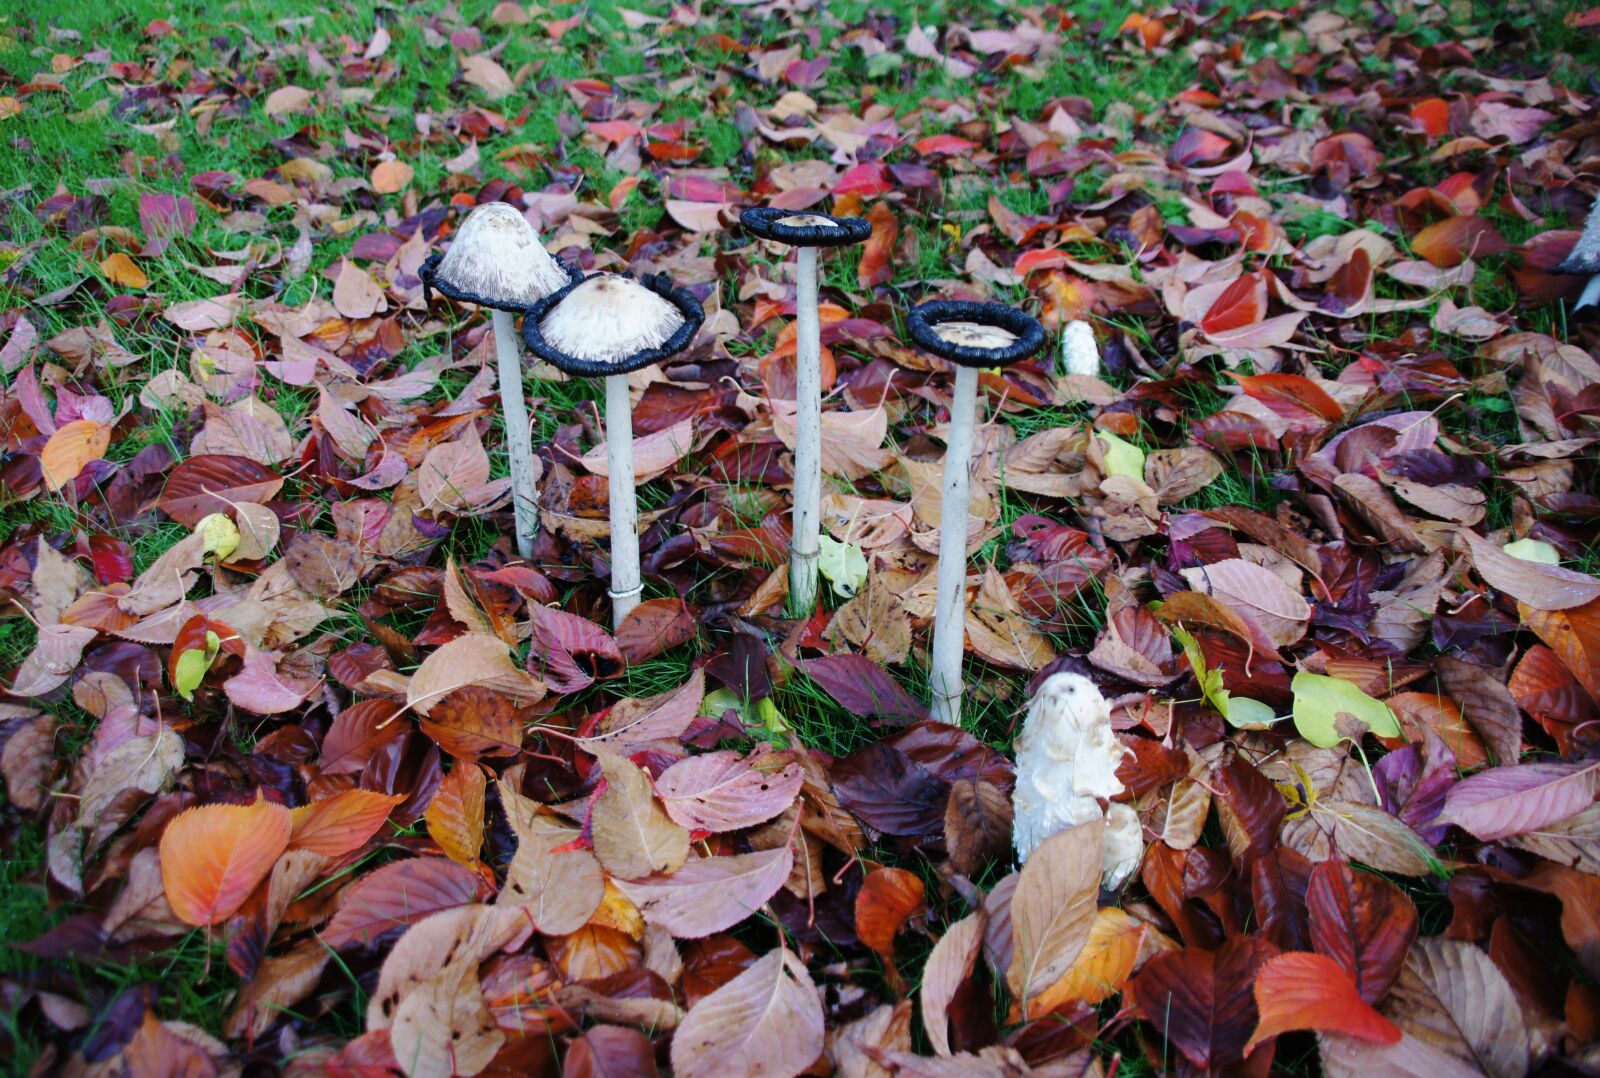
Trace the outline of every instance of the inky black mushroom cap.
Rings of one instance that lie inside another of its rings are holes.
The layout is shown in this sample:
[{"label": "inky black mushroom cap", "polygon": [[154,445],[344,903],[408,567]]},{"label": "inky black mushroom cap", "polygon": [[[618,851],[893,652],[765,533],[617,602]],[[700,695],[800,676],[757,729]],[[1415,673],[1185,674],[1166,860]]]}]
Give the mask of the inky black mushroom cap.
[{"label": "inky black mushroom cap", "polygon": [[522,334],[524,343],[529,352],[567,374],[584,377],[600,377],[631,372],[668,359],[684,350],[693,340],[704,321],[704,310],[698,299],[686,288],[678,287],[664,274],[640,276],[636,283],[672,305],[684,320],[664,342],[615,359],[600,360],[570,355],[548,342],[541,331],[541,323],[551,311],[589,278],[577,277],[570,284],[538,301],[523,312]]},{"label": "inky black mushroom cap", "polygon": [[[740,214],[741,226],[761,238],[799,247],[831,247],[857,244],[869,239],[872,230],[870,222],[860,217],[840,217],[803,210],[788,210],[768,207],[744,209]],[[787,218],[819,218],[816,223],[800,224],[784,223]]]},{"label": "inky black mushroom cap", "polygon": [[[1031,356],[1044,346],[1046,338],[1042,325],[1023,310],[995,302],[936,300],[917,305],[907,314],[907,329],[914,344],[923,350],[960,366],[984,368],[1010,365]],[[939,335],[938,326],[958,322],[1004,330],[1016,339],[1000,346],[982,347],[949,341]]]},{"label": "inky black mushroom cap", "polygon": [[[430,255],[419,268],[418,276],[423,286],[425,304],[431,306],[432,292],[436,291],[450,299],[479,306],[516,312],[526,311],[525,305],[500,301],[473,291],[458,288],[438,275],[438,268],[446,253],[441,251]],[[582,270],[561,259],[555,259],[556,264],[566,273],[571,284],[576,284],[584,278]]]}]

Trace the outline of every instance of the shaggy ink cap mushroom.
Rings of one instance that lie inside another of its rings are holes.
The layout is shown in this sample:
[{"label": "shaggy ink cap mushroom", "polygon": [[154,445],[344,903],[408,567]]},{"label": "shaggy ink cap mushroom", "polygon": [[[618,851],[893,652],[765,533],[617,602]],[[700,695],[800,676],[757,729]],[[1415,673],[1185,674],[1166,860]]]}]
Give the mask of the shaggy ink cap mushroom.
[{"label": "shaggy ink cap mushroom", "polygon": [[425,302],[431,302],[430,288],[454,300],[507,311],[521,310],[581,276],[548,254],[534,229],[516,208],[504,202],[491,202],[474,208],[456,231],[447,250],[430,256],[418,270],[425,289]]},{"label": "shaggy ink cap mushroom", "polygon": [[766,207],[745,209],[740,213],[740,222],[745,229],[758,237],[796,247],[828,247],[852,245],[864,242],[871,236],[872,229],[869,220],[857,217],[839,217],[806,211],[797,211]]},{"label": "shaggy ink cap mushroom", "polygon": [[957,365],[982,369],[1013,364],[1036,353],[1045,344],[1045,332],[1037,320],[1020,309],[993,302],[935,300],[922,303],[907,314],[907,332],[918,348]]},{"label": "shaggy ink cap mushroom", "polygon": [[647,275],[637,280],[625,275],[599,273],[574,282],[534,303],[527,311],[523,323],[523,338],[529,352],[568,374],[589,377],[625,374],[671,357],[688,346],[704,321],[704,310],[690,290],[676,286],[664,275]]}]

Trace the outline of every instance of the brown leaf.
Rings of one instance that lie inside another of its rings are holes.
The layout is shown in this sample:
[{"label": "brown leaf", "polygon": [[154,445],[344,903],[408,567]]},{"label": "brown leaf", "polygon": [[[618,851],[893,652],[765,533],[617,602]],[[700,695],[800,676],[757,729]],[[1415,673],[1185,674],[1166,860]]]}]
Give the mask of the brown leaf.
[{"label": "brown leaf", "polygon": [[597,757],[606,781],[606,787],[594,800],[591,818],[595,854],[611,874],[623,879],[635,879],[657,873],[673,873],[685,863],[689,848],[688,832],[671,820],[655,797],[649,776],[625,757],[598,745],[585,749]]},{"label": "brown leaf", "polygon": [[968,915],[950,927],[935,945],[924,967],[920,989],[923,1025],[930,1042],[938,1056],[950,1056],[948,1012],[961,986],[972,974],[984,936],[986,919],[981,909]]},{"label": "brown leaf", "polygon": [[794,954],[781,947],[770,952],[692,1007],[673,1037],[671,1056],[673,1072],[678,1078],[728,1078],[733,1075],[764,1076],[797,1075],[809,1068],[824,1048],[824,1016],[820,998],[804,964]]},{"label": "brown leaf", "polygon": [[443,780],[424,813],[429,835],[445,854],[453,860],[470,865],[476,863],[484,835],[484,810],[486,782],[482,769],[475,763],[457,760]]},{"label": "brown leaf", "polygon": [[39,463],[46,488],[51,491],[57,491],[77,477],[88,464],[103,457],[110,444],[111,428],[90,419],[78,419],[63,425],[51,434],[39,456]]},{"label": "brown leaf", "polygon": [[1523,560],[1506,553],[1500,546],[1463,528],[1459,534],[1469,551],[1475,568],[1484,582],[1541,612],[1561,611],[1584,606],[1600,599],[1600,579],[1557,566]]},{"label": "brown leaf", "polygon": [[434,704],[420,723],[421,729],[447,753],[462,761],[471,761],[483,757],[515,756],[520,750],[523,738],[521,725],[515,708],[507,697],[482,685],[469,685],[455,690]]},{"label": "brown leaf", "polygon": [[873,231],[863,248],[857,274],[859,287],[868,290],[891,279],[895,273],[891,261],[899,231],[899,223],[889,203],[880,200],[873,204],[867,215]]},{"label": "brown leaf", "polygon": [[290,542],[283,559],[289,573],[297,583],[309,593],[323,599],[335,599],[357,583],[364,569],[362,554],[359,547],[317,532],[301,531]]},{"label": "brown leaf", "polygon": [[1485,951],[1471,943],[1432,937],[1417,940],[1407,955],[1403,969],[1392,990],[1386,1013],[1405,1032],[1482,1074],[1501,1076],[1526,1074],[1531,1058],[1528,1028],[1523,1020],[1521,1007],[1507,981]]},{"label": "brown leaf", "polygon": [[1012,998],[1025,1001],[1040,994],[1065,973],[1084,946],[1093,923],[1101,869],[1101,848],[1105,822],[1097,820],[1056,833],[1034,850],[1023,867],[1010,905],[1013,951],[1005,976]]},{"label": "brown leaf", "polygon": [[589,849],[563,849],[579,837],[579,831],[540,811],[540,806],[515,791],[504,778],[498,785],[501,802],[517,840],[517,850],[507,870],[505,882],[495,903],[522,906],[540,931],[548,935],[566,935],[581,929],[595,913],[605,895],[606,883],[599,861]]},{"label": "brown leaf", "polygon": [[379,163],[373,170],[371,176],[371,183],[374,191],[379,194],[393,194],[401,191],[410,185],[415,172],[410,165],[398,160],[387,160]]},{"label": "brown leaf", "polygon": [[1004,857],[1009,848],[1013,817],[1013,808],[1010,797],[997,787],[983,780],[958,779],[951,786],[944,819],[946,847],[953,867],[964,875],[973,876],[990,860]]},{"label": "brown leaf", "polygon": [[696,622],[683,600],[675,598],[659,598],[646,600],[630,611],[616,631],[615,638],[618,649],[629,664],[641,663],[692,639],[696,632]]},{"label": "brown leaf", "polygon": [[888,961],[892,961],[894,950],[894,938],[907,920],[923,910],[924,886],[920,878],[908,871],[896,868],[876,868],[867,874],[855,902],[855,925],[857,934],[863,943]]},{"label": "brown leaf", "polygon": [[1492,751],[1497,762],[1504,764],[1516,763],[1520,759],[1522,743],[1522,716],[1516,700],[1503,682],[1487,668],[1450,656],[1439,656],[1433,663],[1444,690],[1459,703],[1466,718]]},{"label": "brown leaf", "polygon": [[516,667],[505,642],[496,636],[480,633],[468,633],[442,646],[428,656],[412,676],[406,691],[408,706],[423,716],[429,716],[434,706],[460,687],[476,685],[507,695],[516,707],[535,703],[544,696],[544,687],[539,681]]}]

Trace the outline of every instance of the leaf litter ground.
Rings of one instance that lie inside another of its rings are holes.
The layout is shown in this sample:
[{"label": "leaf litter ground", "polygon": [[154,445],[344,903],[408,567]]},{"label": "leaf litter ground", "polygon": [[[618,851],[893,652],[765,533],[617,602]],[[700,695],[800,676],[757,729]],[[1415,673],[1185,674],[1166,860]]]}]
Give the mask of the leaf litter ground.
[{"label": "leaf litter ground", "polygon": [[[795,5],[685,7],[428,5],[338,14],[295,5],[133,3],[107,13],[27,4],[0,17],[0,296],[3,726],[1,1036],[17,1071],[448,1073],[1101,1074],[1155,1069],[1506,1074],[1592,1064],[1600,1028],[1597,822],[1600,608],[1595,542],[1600,333],[1570,314],[1583,280],[1555,275],[1594,194],[1596,13],[1577,5],[1207,8]],[[530,371],[545,528],[532,565],[514,560],[488,320],[469,308],[425,307],[416,271],[475,203],[519,204],[556,253],[585,268],[667,272],[701,296],[708,323],[691,351],[634,379],[647,602],[607,633],[604,455],[594,387]],[[903,343],[905,307],[935,294],[1021,303],[1054,330],[1088,320],[1104,357],[1099,376],[1064,374],[1054,355],[984,378],[974,477],[965,733],[923,721],[948,370]],[[1118,894],[1098,891],[1098,831],[1084,824],[1011,869],[1009,740],[1031,683],[1061,669],[1089,675],[1114,702],[1126,790],[1148,843],[1140,872]],[[823,258],[827,531],[865,557],[865,581],[802,622],[782,618],[794,356],[793,261],[736,229],[737,209],[758,203],[866,216],[873,241]]]}]

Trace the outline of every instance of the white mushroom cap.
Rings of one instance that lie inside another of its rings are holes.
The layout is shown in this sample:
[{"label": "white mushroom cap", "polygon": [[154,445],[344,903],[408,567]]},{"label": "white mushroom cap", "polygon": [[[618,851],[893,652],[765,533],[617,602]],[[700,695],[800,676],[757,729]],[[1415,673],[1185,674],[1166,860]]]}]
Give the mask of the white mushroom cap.
[{"label": "white mushroom cap", "polygon": [[498,306],[526,306],[565,286],[570,280],[565,270],[544,248],[536,231],[514,207],[501,201],[476,207],[460,226],[435,273],[435,279],[445,288],[482,298],[483,302]]},{"label": "white mushroom cap", "polygon": [[679,308],[631,278],[602,272],[585,280],[554,305],[539,324],[539,332],[547,343],[574,358],[599,363],[618,362],[644,349],[661,346],[683,325],[685,319]]},{"label": "white mushroom cap", "polygon": [[832,229],[837,229],[841,227],[837,222],[825,216],[814,214],[796,214],[778,219],[774,224],[790,227],[820,227]]},{"label": "white mushroom cap", "polygon": [[1102,886],[1114,891],[1141,867],[1144,852],[1143,829],[1136,812],[1130,805],[1112,802],[1107,808],[1102,850]]},{"label": "white mushroom cap", "polygon": [[1072,320],[1065,328],[1062,339],[1062,354],[1063,366],[1067,374],[1098,377],[1100,373],[1100,357],[1093,331],[1088,323],[1080,320]]},{"label": "white mushroom cap", "polygon": [[1014,842],[1021,861],[1046,839],[1062,829],[1102,816],[1098,799],[1114,797],[1125,789],[1115,772],[1127,751],[1111,728],[1109,704],[1091,680],[1074,673],[1058,673],[1046,679],[1034,696],[1015,746],[1017,774],[1014,795]]},{"label": "white mushroom cap", "polygon": [[1017,335],[1001,327],[963,321],[950,321],[934,325],[935,334],[948,343],[960,346],[988,349],[1002,348],[1013,344],[1019,339]]}]

